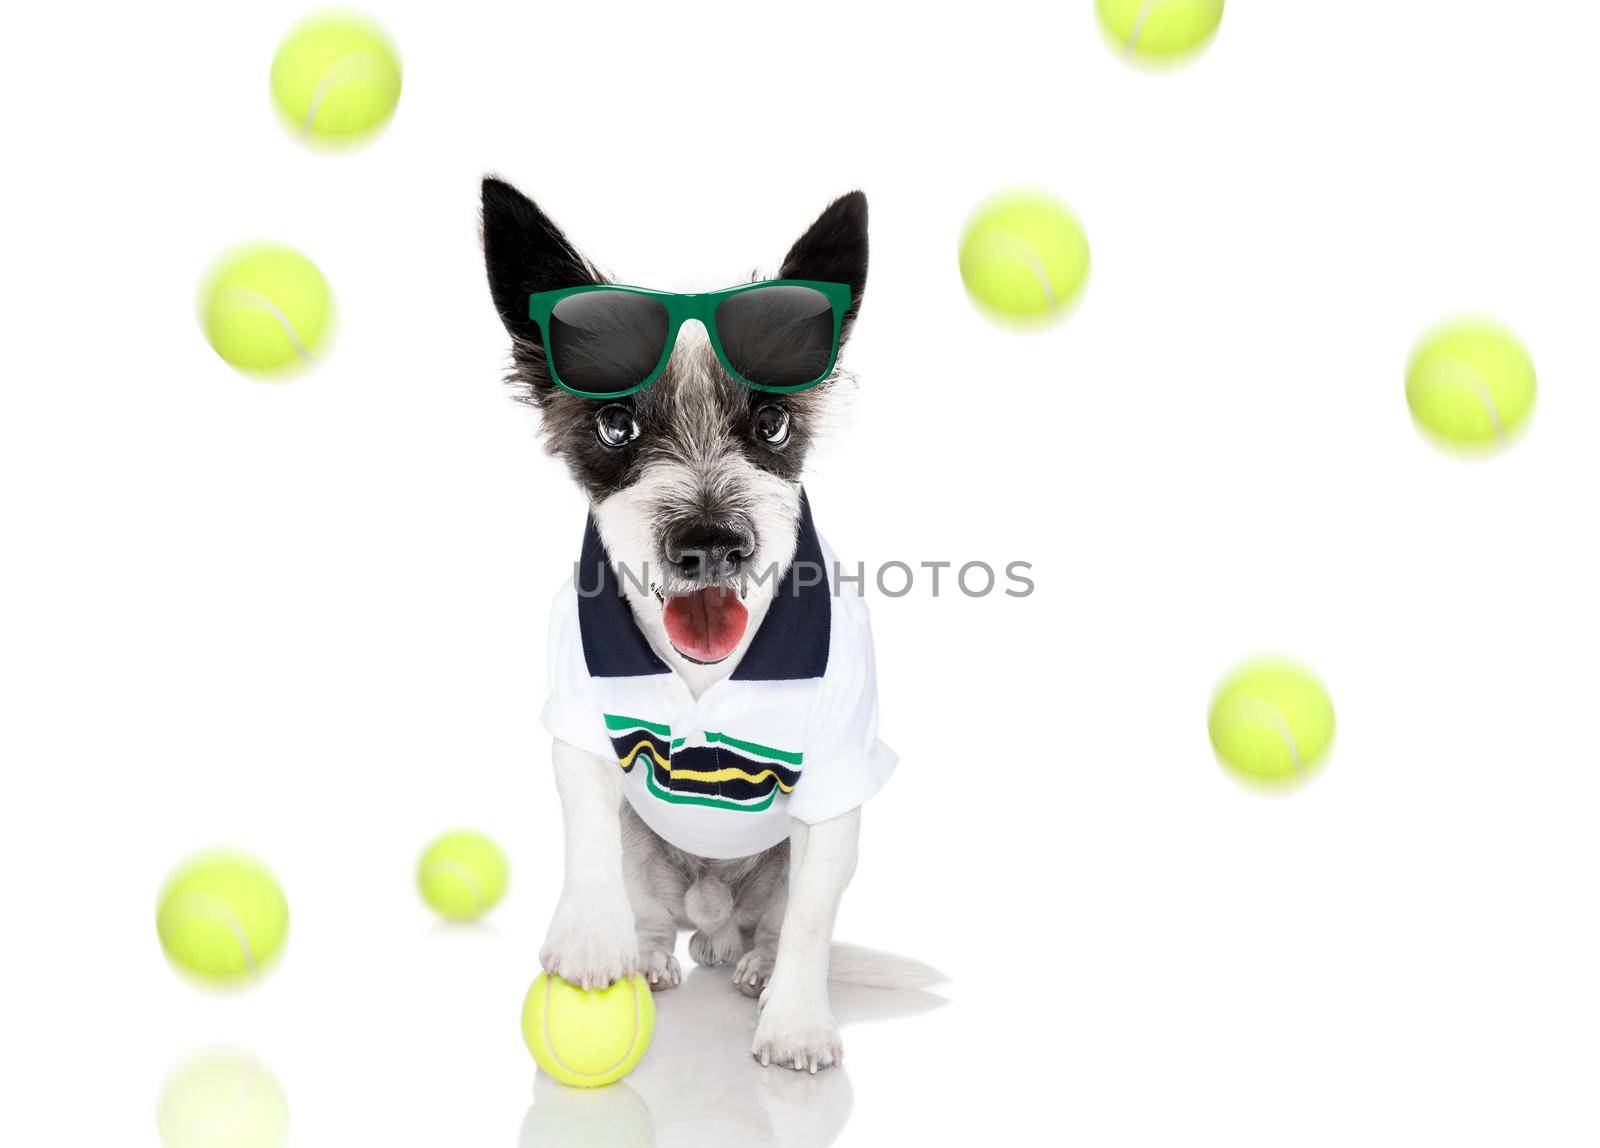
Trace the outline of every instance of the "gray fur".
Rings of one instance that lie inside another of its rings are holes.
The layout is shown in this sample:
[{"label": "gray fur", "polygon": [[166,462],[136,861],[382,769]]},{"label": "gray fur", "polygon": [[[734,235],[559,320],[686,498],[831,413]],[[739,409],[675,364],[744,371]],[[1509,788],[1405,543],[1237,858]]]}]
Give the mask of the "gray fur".
[{"label": "gray fur", "polygon": [[[760,854],[732,860],[715,860],[698,857],[672,846],[655,834],[624,800],[622,807],[622,829],[626,885],[635,917],[641,963],[648,977],[652,968],[667,968],[680,929],[691,929],[690,954],[699,965],[731,965],[750,955],[746,964],[760,966],[760,977],[737,980],[740,990],[756,997],[772,967],[786,899],[789,853],[787,840]],[[667,984],[651,979],[654,988],[673,987],[675,976]]]}]

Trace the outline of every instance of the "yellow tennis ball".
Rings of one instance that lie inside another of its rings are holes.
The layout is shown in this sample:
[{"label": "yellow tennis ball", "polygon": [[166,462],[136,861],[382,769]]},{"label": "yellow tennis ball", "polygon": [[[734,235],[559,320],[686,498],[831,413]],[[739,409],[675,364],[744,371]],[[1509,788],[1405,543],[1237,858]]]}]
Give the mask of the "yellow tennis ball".
[{"label": "yellow tennis ball", "polygon": [[1534,405],[1537,388],[1535,369],[1529,354],[1514,334],[1489,319],[1456,319],[1431,330],[1412,352],[1406,379],[1406,399],[1417,425],[1438,443],[1463,452],[1481,453],[1501,447],[1523,426]]},{"label": "yellow tennis ball", "polygon": [[266,969],[282,949],[290,923],[286,899],[276,879],[262,864],[242,854],[218,852],[199,856],[183,864],[165,885],[158,903],[156,924],[159,939],[170,960],[181,970],[202,981],[219,986],[242,985]]},{"label": "yellow tennis ball", "polygon": [[603,989],[582,990],[546,973],[539,973],[524,1000],[521,1023],[525,1043],[539,1066],[555,1080],[577,1087],[595,1087],[613,1083],[630,1073],[644,1056],[653,1035],[655,1008],[650,987],[639,974]]},{"label": "yellow tennis ball", "polygon": [[1146,63],[1167,64],[1179,62],[1203,48],[1215,35],[1223,15],[1224,0],[1095,0],[1101,25],[1110,39],[1134,58]]},{"label": "yellow tennis ball", "polygon": [[992,318],[1014,325],[1039,326],[1062,317],[1081,294],[1089,272],[1090,254],[1087,238],[1078,220],[1067,208],[1045,193],[1013,190],[984,203],[969,220],[960,245],[959,260],[961,275],[971,299]]},{"label": "yellow tennis ball", "polygon": [[238,247],[221,257],[202,282],[197,302],[202,330],[216,353],[236,369],[266,378],[283,377],[310,366],[331,337],[334,310],[332,293],[323,275],[311,261],[294,249],[279,244],[255,244]]},{"label": "yellow tennis ball", "polygon": [[1241,779],[1266,787],[1284,787],[1305,780],[1324,759],[1335,733],[1334,709],[1325,687],[1308,669],[1286,659],[1260,659],[1241,666],[1227,676],[1212,699],[1208,724],[1211,743],[1220,761]]},{"label": "yellow tennis ball", "polygon": [[286,1143],[289,1123],[288,1102],[280,1085],[267,1068],[250,1055],[229,1048],[202,1053],[175,1073],[164,1086],[157,1113],[157,1128],[164,1148],[278,1148]]},{"label": "yellow tennis ball", "polygon": [[507,886],[508,870],[504,856],[494,843],[482,835],[468,831],[454,831],[439,837],[427,847],[419,862],[416,877],[419,890],[425,902],[443,917],[458,921],[473,920],[485,914],[501,900]]},{"label": "yellow tennis ball", "polygon": [[289,32],[280,45],[272,63],[270,81],[273,98],[287,122],[307,140],[340,148],[361,142],[379,131],[393,115],[401,92],[402,70],[395,47],[381,27],[358,14],[330,10],[313,16]]}]

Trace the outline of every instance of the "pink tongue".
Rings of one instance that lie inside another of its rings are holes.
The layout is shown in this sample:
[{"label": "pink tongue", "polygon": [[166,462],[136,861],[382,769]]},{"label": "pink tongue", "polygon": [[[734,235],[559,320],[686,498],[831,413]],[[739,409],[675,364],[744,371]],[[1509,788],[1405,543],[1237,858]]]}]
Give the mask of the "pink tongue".
[{"label": "pink tongue", "polygon": [[719,662],[731,654],[743,636],[748,620],[748,612],[734,591],[718,587],[708,587],[687,595],[668,597],[664,609],[664,622],[669,639],[678,652],[699,662],[712,663]]}]

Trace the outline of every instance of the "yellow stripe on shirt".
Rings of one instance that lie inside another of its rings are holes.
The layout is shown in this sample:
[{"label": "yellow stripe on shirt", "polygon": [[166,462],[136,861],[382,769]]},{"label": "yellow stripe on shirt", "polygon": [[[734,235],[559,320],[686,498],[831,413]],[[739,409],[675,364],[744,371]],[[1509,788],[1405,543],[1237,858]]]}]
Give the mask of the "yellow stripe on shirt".
[{"label": "yellow stripe on shirt", "polygon": [[719,782],[729,780],[744,780],[755,783],[771,777],[785,793],[791,792],[794,787],[790,784],[785,784],[780,775],[776,771],[769,769],[754,773],[732,767],[709,771],[690,770],[675,768],[667,764],[671,777],[704,782]]},{"label": "yellow stripe on shirt", "polygon": [[649,740],[642,740],[618,760],[620,765],[625,770],[629,769],[641,754],[647,754],[658,765],[670,769],[670,763],[661,757]]},{"label": "yellow stripe on shirt", "polygon": [[662,758],[651,741],[642,740],[619,759],[619,765],[625,770],[630,769],[640,755],[646,755],[657,765],[665,769],[671,778],[712,783],[730,780],[743,780],[754,784],[771,777],[784,793],[792,792],[794,786],[785,782],[773,768],[754,773],[734,767],[730,767],[709,771],[674,768],[669,760]]}]

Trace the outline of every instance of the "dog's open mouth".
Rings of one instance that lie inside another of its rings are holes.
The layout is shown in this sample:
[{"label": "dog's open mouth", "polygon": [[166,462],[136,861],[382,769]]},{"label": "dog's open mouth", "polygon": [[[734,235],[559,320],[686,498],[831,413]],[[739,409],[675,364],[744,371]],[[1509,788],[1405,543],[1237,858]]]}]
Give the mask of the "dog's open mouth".
[{"label": "dog's open mouth", "polygon": [[749,616],[737,590],[731,586],[708,586],[687,593],[663,596],[663,619],[668,638],[677,652],[692,661],[708,664],[720,662],[732,653],[744,635]]}]

